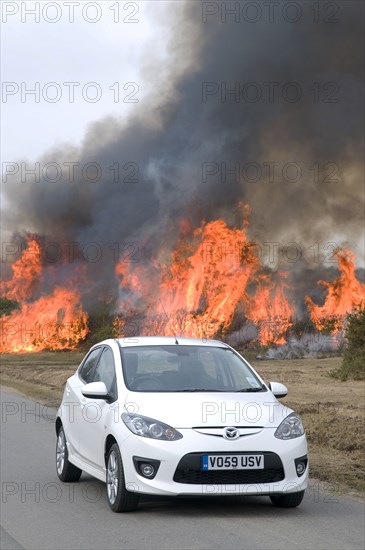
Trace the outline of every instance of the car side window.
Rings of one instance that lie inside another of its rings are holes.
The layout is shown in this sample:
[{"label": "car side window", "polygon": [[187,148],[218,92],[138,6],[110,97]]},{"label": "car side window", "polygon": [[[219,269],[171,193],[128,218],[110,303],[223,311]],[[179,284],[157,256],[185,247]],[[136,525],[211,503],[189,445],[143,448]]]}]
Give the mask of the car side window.
[{"label": "car side window", "polygon": [[102,353],[101,357],[94,373],[93,380],[94,382],[101,381],[106,385],[107,390],[113,401],[117,398],[116,381],[116,376],[113,353],[111,349],[107,347],[105,347]]},{"label": "car side window", "polygon": [[94,381],[93,372],[99,356],[100,352],[100,348],[97,348],[90,353],[87,357],[82,366],[79,372],[80,377],[85,383],[89,383]]}]

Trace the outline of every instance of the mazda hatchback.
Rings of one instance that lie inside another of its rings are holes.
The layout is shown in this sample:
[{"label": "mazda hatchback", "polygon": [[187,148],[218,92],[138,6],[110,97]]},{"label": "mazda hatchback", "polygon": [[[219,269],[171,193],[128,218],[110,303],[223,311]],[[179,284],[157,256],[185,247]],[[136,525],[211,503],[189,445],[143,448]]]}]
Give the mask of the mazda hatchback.
[{"label": "mazda hatchback", "polygon": [[56,420],[56,466],[58,477],[65,482],[77,481],[83,471],[106,483],[108,503],[114,512],[134,511],[142,494],[168,496],[191,495],[201,496],[228,495],[267,495],[275,506],[296,507],[301,503],[308,480],[307,442],[300,416],[276,399],[287,395],[287,387],[277,382],[265,383],[244,358],[231,347],[219,341],[168,337],[137,337],[125,339],[106,340],[92,347],[73,376],[68,379]]}]

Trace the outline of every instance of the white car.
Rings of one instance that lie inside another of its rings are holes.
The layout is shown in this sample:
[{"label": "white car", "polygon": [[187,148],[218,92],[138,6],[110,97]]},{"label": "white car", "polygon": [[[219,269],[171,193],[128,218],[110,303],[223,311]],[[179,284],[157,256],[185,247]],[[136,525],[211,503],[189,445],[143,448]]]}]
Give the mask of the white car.
[{"label": "white car", "polygon": [[288,390],[283,384],[272,382],[266,384],[250,365],[233,348],[219,341],[168,337],[137,337],[125,339],[106,340],[92,347],[73,376],[68,379],[56,420],[56,465],[58,477],[65,482],[77,481],[83,471],[106,483],[109,506],[116,512],[131,511],[137,507],[140,494],[168,496],[191,495],[209,496],[218,495],[267,495],[275,506],[296,507],[301,503],[308,480],[307,442],[300,416],[276,400],[286,395]]}]

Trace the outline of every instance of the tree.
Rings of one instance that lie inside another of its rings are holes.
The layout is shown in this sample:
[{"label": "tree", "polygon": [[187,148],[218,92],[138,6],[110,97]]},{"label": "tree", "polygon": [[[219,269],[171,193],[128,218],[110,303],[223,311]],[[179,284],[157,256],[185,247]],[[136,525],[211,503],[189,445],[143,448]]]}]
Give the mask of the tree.
[{"label": "tree", "polygon": [[355,380],[365,380],[365,303],[363,303],[353,310],[353,312],[347,316],[346,334],[347,346],[345,352],[343,361],[341,366],[336,375],[342,380],[346,380],[351,377]]}]

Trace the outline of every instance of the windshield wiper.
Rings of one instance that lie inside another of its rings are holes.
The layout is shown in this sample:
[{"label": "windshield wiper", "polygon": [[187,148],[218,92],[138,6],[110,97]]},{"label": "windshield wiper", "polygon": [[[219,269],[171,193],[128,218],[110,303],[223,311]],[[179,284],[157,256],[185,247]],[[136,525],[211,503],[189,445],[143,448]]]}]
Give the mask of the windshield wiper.
[{"label": "windshield wiper", "polygon": [[174,391],[177,392],[221,392],[225,390],[209,389],[199,389],[193,388],[195,389],[178,389]]},{"label": "windshield wiper", "polygon": [[259,392],[263,391],[263,387],[258,387],[256,388],[248,388],[235,391],[237,392]]}]

